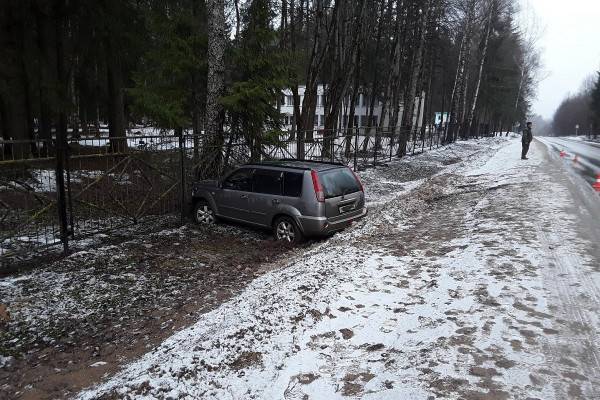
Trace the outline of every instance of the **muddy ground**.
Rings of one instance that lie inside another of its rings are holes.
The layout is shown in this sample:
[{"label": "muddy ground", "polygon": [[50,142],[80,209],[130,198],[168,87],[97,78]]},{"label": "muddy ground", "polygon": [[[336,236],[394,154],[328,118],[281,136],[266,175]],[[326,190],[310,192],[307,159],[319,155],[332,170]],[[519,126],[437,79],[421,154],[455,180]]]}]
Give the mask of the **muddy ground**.
[{"label": "muddy ground", "polygon": [[[0,399],[38,399],[65,398],[115,372],[128,362],[151,350],[175,332],[196,322],[201,315],[213,309],[240,292],[253,280],[267,271],[279,268],[290,258],[301,255],[320,243],[308,243],[296,250],[277,245],[268,232],[225,224],[205,229],[191,224],[179,226],[177,218],[162,217],[128,229],[75,244],[74,253],[65,259],[49,262],[0,280],[0,303],[6,307],[10,317],[0,320]],[[410,158],[361,173],[372,212],[377,213],[388,197],[410,190],[415,183],[436,174],[445,167],[477,156],[480,147],[464,144],[459,154],[450,148],[443,148],[425,157]]]},{"label": "muddy ground", "polygon": [[11,316],[2,321],[0,333],[0,352],[3,366],[0,370],[0,398],[46,399],[63,397],[90,384],[103,375],[115,372],[121,364],[144,353],[177,330],[194,322],[198,315],[212,309],[235,294],[250,281],[264,272],[266,266],[294,250],[274,242],[268,232],[227,225],[204,228],[192,224],[177,228],[175,221],[158,223],[159,231],[141,236],[115,235],[98,248],[77,251],[69,257],[27,273],[3,280],[0,290]]},{"label": "muddy ground", "polygon": [[535,142],[529,162],[520,160],[520,142],[516,139],[489,155],[460,166],[461,160],[406,193],[407,183],[388,181],[402,193],[373,207],[370,218],[348,231],[289,260],[285,266],[254,280],[241,294],[172,337],[101,384],[79,394],[81,400],[137,397],[171,399],[310,399],[358,398],[389,399],[530,399],[598,399],[600,384],[598,345],[598,255],[594,246],[600,236],[581,227],[599,213],[576,196],[563,165]]}]

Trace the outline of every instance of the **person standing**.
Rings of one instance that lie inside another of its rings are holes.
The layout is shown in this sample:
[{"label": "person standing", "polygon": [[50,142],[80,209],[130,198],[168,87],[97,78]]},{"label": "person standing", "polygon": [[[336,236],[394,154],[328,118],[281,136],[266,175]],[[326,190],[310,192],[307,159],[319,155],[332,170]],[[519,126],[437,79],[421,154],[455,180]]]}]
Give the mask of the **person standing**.
[{"label": "person standing", "polygon": [[522,155],[521,159],[525,160],[529,159],[526,157],[529,150],[530,144],[533,139],[532,130],[532,124],[531,122],[527,122],[526,129],[523,131],[522,136]]}]

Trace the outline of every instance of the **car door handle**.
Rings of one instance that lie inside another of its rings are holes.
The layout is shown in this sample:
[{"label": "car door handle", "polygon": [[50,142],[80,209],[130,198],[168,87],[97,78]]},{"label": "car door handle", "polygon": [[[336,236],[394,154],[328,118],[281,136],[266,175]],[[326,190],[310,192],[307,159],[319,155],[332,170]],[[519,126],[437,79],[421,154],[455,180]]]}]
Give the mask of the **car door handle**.
[{"label": "car door handle", "polygon": [[248,199],[248,195],[241,195],[241,198],[244,199]]},{"label": "car door handle", "polygon": [[280,204],[280,200],[276,199],[273,199],[272,202],[274,204]]}]

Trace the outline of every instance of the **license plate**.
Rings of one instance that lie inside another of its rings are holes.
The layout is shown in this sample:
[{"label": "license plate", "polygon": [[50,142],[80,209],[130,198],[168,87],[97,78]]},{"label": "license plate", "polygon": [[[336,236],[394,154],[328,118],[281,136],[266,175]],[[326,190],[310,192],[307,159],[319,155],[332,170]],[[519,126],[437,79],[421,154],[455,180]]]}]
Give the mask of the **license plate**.
[{"label": "license plate", "polygon": [[353,204],[349,204],[351,205],[340,206],[339,209],[340,213],[344,213],[349,212],[355,209],[355,205]]}]

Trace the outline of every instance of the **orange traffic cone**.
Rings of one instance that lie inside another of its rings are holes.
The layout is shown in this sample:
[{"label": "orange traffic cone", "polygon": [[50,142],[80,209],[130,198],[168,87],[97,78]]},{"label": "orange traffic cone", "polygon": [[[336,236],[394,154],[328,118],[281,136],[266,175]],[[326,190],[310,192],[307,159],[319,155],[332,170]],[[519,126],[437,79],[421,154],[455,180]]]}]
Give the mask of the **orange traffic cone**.
[{"label": "orange traffic cone", "polygon": [[595,191],[600,192],[600,174],[597,174],[596,182],[593,185],[593,189],[594,187]]}]

